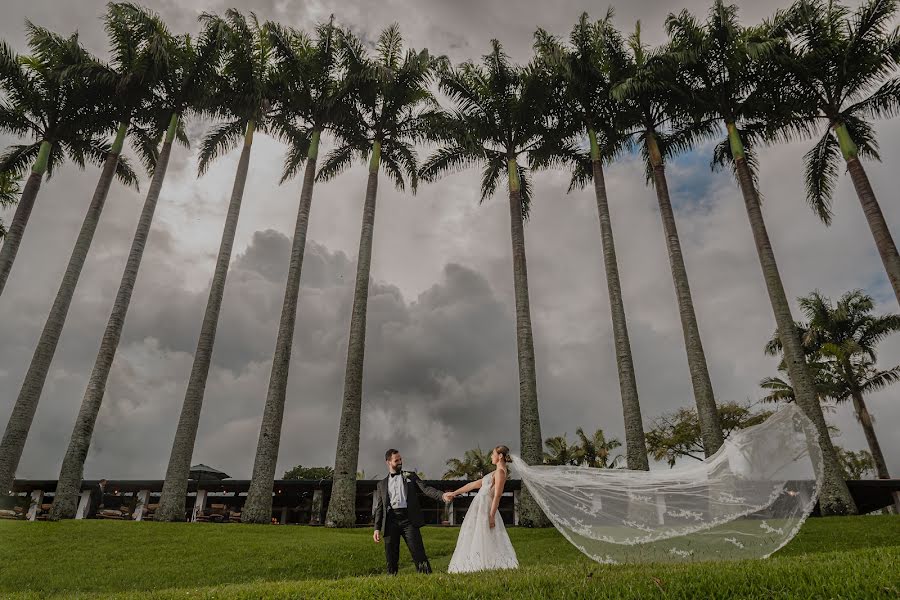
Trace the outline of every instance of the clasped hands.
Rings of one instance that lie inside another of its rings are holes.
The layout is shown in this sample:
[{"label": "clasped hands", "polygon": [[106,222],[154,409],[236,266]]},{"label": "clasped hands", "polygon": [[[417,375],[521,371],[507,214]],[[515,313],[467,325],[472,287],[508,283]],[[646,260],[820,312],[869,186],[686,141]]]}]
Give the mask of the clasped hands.
[{"label": "clasped hands", "polygon": [[453,501],[457,494],[454,492],[445,492],[442,497],[445,503],[449,503]]}]

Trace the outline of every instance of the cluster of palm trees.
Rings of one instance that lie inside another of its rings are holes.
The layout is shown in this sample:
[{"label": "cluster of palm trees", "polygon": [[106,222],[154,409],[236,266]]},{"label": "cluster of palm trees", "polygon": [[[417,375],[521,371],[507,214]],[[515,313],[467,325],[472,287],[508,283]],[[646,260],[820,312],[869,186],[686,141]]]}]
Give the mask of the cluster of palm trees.
[{"label": "cluster of palm trees", "polygon": [[[723,437],[667,186],[666,164],[673,156],[715,140],[712,163],[732,167],[743,197],[777,326],[777,337],[795,399],[820,432],[826,473],[820,504],[826,514],[855,513],[825,422],[803,341],[792,317],[759,201],[757,158],[768,143],[822,134],[805,158],[809,203],[827,224],[841,157],[846,163],[890,280],[900,301],[900,259],[860,159],[878,158],[873,119],[894,116],[900,109],[900,35],[889,27],[898,10],[897,0],[868,0],[855,11],[826,0],[802,0],[760,25],[742,26],[735,7],[716,0],[704,21],[684,11],[666,18],[667,43],[656,49],[643,44],[639,27],[627,38],[614,29],[611,12],[596,22],[582,14],[566,41],[539,29],[535,35],[535,56],[526,66],[514,64],[496,39],[482,61],[453,65],[445,58],[405,48],[397,25],[384,29],[371,49],[332,19],[308,33],[229,10],[222,15],[202,14],[199,35],[172,35],[157,14],[131,3],[110,3],[105,18],[112,58],[104,63],[83,50],[76,35],[65,37],[28,23],[29,54],[17,56],[6,43],[0,46],[0,130],[25,139],[0,156],[0,172],[7,188],[25,182],[0,253],[0,295],[10,272],[41,185],[64,161],[101,166],[100,178],[57,295],[0,444],[0,489],[10,489],[80,274],[113,179],[137,186],[137,176],[121,153],[128,141],[152,177],[128,259],[63,463],[51,518],[72,517],[85,461],[174,142],[188,143],[182,123],[192,115],[214,122],[200,146],[199,172],[237,145],[241,151],[193,365],[174,439],[157,519],[180,520],[222,300],[255,134],[266,133],[288,144],[283,182],[304,171],[284,300],[248,498],[241,518],[246,522],[269,522],[305,243],[315,183],[336,177],[357,159],[368,163],[368,170],[328,525],[354,525],[368,291],[378,182],[382,172],[401,190],[474,165],[482,169],[481,197],[485,201],[505,179],[509,199],[520,391],[521,456],[529,464],[543,461],[524,234],[531,204],[534,172],[552,167],[571,171],[571,189],[594,183],[624,417],[626,463],[632,470],[649,468],[603,168],[628,151],[640,151],[659,203],[705,452],[716,452]],[[537,505],[524,494],[520,522],[534,526],[547,523]],[[415,148],[425,142],[436,148],[420,165]],[[334,149],[319,159],[323,135],[334,141]],[[434,88],[449,97],[449,107],[438,104]]]},{"label": "cluster of palm trees", "polygon": [[[867,406],[865,396],[900,381],[900,365],[885,369],[877,367],[877,345],[887,337],[900,331],[900,314],[873,315],[874,300],[858,289],[846,293],[835,303],[817,291],[799,299],[800,307],[807,321],[798,321],[797,325],[820,401],[837,403],[852,402],[854,413],[863,430],[876,475],[880,478],[890,478],[886,460],[874,428],[874,419]],[[794,401],[795,395],[791,383],[778,376],[765,378],[759,385],[770,393],[764,399],[768,401]],[[783,347],[776,335],[766,345],[766,354],[780,355]],[[900,512],[900,495],[895,495],[895,508]],[[783,359],[778,370],[785,371]],[[853,453],[847,453],[849,458],[853,458]]]}]

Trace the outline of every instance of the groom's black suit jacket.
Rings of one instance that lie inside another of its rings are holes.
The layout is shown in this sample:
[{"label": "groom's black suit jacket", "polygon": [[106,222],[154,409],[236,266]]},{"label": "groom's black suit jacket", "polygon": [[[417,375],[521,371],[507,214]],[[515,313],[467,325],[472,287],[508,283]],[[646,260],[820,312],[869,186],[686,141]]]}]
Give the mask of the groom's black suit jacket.
[{"label": "groom's black suit jacket", "polygon": [[[422,527],[424,523],[418,497],[417,488],[427,496],[439,501],[443,501],[443,495],[441,491],[435,488],[425,485],[414,472],[408,472],[404,471],[402,476],[406,482],[407,516],[411,524],[415,527]],[[378,482],[373,500],[374,526],[384,534],[388,514],[390,507],[388,480],[390,476],[386,477]]]}]

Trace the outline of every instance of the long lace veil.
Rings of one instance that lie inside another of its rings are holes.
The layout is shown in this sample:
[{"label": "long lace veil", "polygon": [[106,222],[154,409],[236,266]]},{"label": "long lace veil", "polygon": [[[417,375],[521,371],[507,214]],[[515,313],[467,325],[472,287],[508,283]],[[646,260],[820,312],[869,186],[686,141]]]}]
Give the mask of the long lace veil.
[{"label": "long lace veil", "polygon": [[511,456],[511,476],[520,479],[555,526],[577,548],[598,562],[666,562],[758,558],[765,558],[790,541],[814,507],[822,478],[822,458],[814,425],[796,405],[790,403],[760,424],[735,432],[715,454],[701,462],[648,471],[567,466],[526,465],[519,456]]}]

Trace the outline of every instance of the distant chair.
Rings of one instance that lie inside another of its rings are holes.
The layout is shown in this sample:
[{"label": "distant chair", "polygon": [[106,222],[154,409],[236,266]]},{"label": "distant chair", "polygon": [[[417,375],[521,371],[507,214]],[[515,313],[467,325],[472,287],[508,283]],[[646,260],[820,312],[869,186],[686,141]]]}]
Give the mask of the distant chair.
[{"label": "distant chair", "polygon": [[104,508],[97,511],[96,516],[99,519],[122,520],[131,520],[131,509],[126,505],[121,505],[118,509]]},{"label": "distant chair", "polygon": [[228,513],[228,521],[232,523],[241,523],[241,511],[229,510]]},{"label": "distant chair", "polygon": [[50,511],[53,503],[42,503],[40,506],[35,518],[37,520],[48,520]]},{"label": "distant chair", "polygon": [[205,509],[197,518],[197,522],[214,522],[218,523],[230,520],[228,511],[225,504],[211,504],[208,509]]},{"label": "distant chair", "polygon": [[142,515],[141,519],[145,521],[154,519],[155,513],[158,508],[159,504],[148,504],[142,507]]},{"label": "distant chair", "polygon": [[16,506],[11,509],[0,509],[0,519],[13,520],[25,520],[25,509],[20,506]]}]

